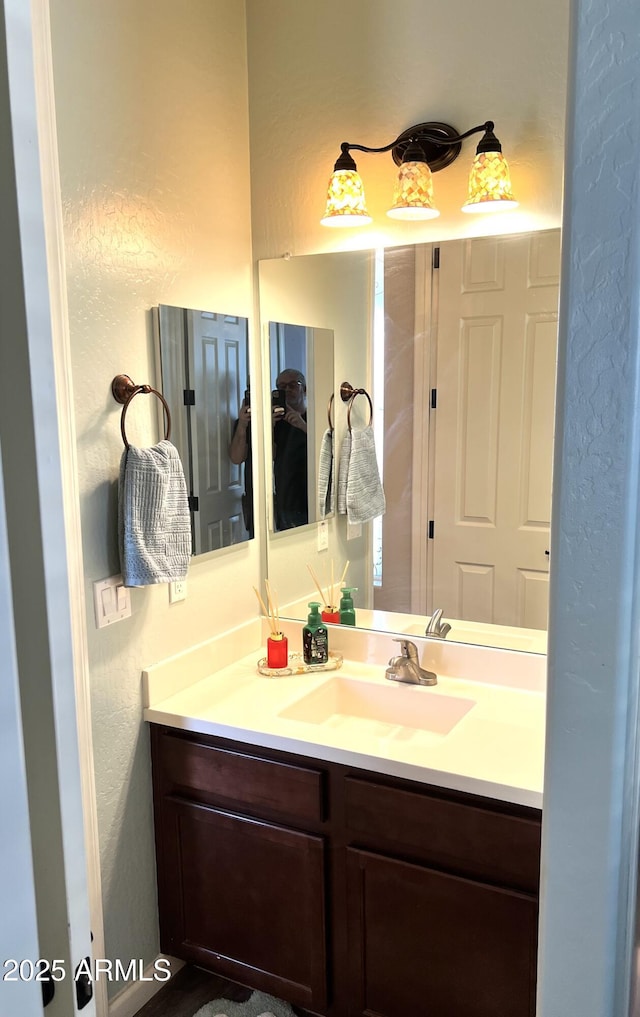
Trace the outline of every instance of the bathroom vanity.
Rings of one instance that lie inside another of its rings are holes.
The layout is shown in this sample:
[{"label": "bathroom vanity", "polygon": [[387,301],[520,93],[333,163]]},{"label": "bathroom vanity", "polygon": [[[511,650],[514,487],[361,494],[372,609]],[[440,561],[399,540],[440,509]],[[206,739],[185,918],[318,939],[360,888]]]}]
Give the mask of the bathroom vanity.
[{"label": "bathroom vanity", "polygon": [[[541,796],[532,787],[508,788],[507,771],[532,785],[539,760],[527,775],[517,759],[518,745],[527,746],[526,716],[541,738],[541,692],[442,677],[436,690],[391,686],[379,669],[345,662],[339,686],[334,674],[271,680],[256,676],[252,660],[247,659],[145,710],[151,726],[161,945],[165,952],[329,1017],[495,1017],[530,1017],[534,1014],[541,810]],[[513,729],[506,734],[514,759],[502,761],[505,782],[494,781],[495,797],[489,796],[490,772],[478,758],[478,780],[466,752],[478,736],[486,738],[486,767],[498,766],[508,744],[500,744],[499,727],[509,728],[505,710],[513,714]],[[445,751],[460,753],[459,775]],[[434,721],[420,719],[424,707]]]}]

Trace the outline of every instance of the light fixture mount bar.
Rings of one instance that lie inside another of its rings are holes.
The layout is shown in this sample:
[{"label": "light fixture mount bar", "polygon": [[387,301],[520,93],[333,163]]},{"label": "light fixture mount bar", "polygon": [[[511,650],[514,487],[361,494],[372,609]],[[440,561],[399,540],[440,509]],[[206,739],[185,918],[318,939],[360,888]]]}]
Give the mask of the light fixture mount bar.
[{"label": "light fixture mount bar", "polygon": [[461,151],[461,141],[477,133],[484,132],[478,151],[501,151],[501,147],[493,133],[494,121],[487,121],[460,134],[451,125],[441,122],[428,122],[413,126],[402,133],[391,146],[392,157],[397,165],[401,165],[406,151],[412,142],[418,142],[424,151],[427,163],[433,173],[453,163]]},{"label": "light fixture mount bar", "polygon": [[450,124],[434,121],[415,125],[402,132],[395,140],[384,146],[378,147],[371,147],[356,143],[342,142],[340,156],[336,162],[334,169],[357,169],[350,153],[353,149],[367,153],[382,153],[390,151],[396,165],[401,165],[406,151],[412,143],[418,142],[424,151],[425,159],[433,173],[454,162],[461,150],[461,142],[475,133],[484,132],[488,142],[485,149],[501,151],[499,143],[493,134],[494,122],[488,121],[461,134]]},{"label": "light fixture mount bar", "polygon": [[412,127],[403,132],[395,141],[391,149],[392,158],[397,165],[401,165],[406,151],[410,144],[417,141],[425,153],[425,158],[432,172],[436,172],[452,164],[459,154],[462,147],[459,132],[450,125],[442,122],[427,122]]}]

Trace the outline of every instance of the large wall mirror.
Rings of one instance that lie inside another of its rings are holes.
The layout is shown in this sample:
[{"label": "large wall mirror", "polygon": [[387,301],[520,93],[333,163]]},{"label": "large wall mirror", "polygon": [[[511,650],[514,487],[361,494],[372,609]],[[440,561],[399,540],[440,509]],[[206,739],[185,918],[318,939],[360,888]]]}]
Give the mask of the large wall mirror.
[{"label": "large wall mirror", "polygon": [[188,489],[192,524],[192,553],[197,555],[244,542],[254,537],[250,405],[251,401],[247,319],[239,316],[165,305],[153,309],[162,390],[170,408],[172,419],[172,439],[181,457]]},{"label": "large wall mirror", "polygon": [[[308,543],[303,551],[319,572],[328,554],[350,559],[351,584],[358,585],[358,625],[415,635],[424,634],[429,617],[438,608],[452,627],[446,638],[544,653],[546,649],[550,519],[560,253],[560,230],[449,241],[368,252],[331,253],[262,264],[260,278],[272,316],[280,292],[284,308],[289,305],[288,287],[295,288],[298,305],[304,303],[303,281],[312,306],[319,301],[313,282],[361,259],[363,292],[350,291],[353,302],[370,316],[352,339],[360,364],[352,383],[368,387],[375,404],[374,420],[387,504],[386,515],[366,527],[360,543],[349,543],[346,518],[337,517],[326,553]],[[288,583],[290,615],[303,618],[309,592],[304,560],[297,569],[299,589]],[[268,573],[276,583],[293,564],[284,546],[268,545]],[[336,359],[340,362],[344,315],[350,313],[342,293],[326,316],[335,315]],[[344,419],[336,422],[337,447]],[[300,547],[290,549],[300,560]]]}]

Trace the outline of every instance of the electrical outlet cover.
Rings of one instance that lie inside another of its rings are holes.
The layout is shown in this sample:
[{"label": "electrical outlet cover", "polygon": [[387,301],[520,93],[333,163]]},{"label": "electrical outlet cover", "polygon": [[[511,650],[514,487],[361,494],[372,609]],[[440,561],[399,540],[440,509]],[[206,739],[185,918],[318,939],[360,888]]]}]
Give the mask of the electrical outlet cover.
[{"label": "electrical outlet cover", "polygon": [[187,596],[187,579],[176,581],[169,583],[169,598],[170,604],[185,600]]}]

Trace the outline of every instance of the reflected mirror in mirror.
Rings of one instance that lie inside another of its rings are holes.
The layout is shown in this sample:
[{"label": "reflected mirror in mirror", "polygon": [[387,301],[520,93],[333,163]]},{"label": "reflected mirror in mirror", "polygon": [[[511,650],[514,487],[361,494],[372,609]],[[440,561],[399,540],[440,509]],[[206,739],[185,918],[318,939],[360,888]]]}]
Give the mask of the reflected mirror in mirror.
[{"label": "reflected mirror in mirror", "polygon": [[169,405],[172,418],[172,439],[182,459],[189,496],[192,525],[192,554],[198,555],[247,541],[254,536],[250,405],[251,401],[247,317],[163,305],[159,305],[154,314],[163,394]]},{"label": "reflected mirror in mirror", "polygon": [[332,330],[272,321],[269,325],[269,375],[271,382],[271,419],[272,507],[270,518],[272,532],[281,532],[316,522],[329,514],[319,502],[318,485],[318,469],[321,450],[327,448],[322,438],[329,427],[328,411],[334,388],[334,339]]},{"label": "reflected mirror in mirror", "polygon": [[[380,521],[366,526],[364,571],[374,580],[357,594],[357,625],[423,635],[430,617],[439,608],[451,628],[446,639],[546,652],[551,490],[560,251],[559,229],[525,234],[457,240],[377,251],[370,305],[372,339],[357,376],[374,396],[376,437],[388,509]],[[347,254],[334,253],[292,259],[278,269],[278,285],[286,288],[286,273],[291,272],[291,287],[314,278],[311,262],[325,275],[327,258],[338,263]],[[269,544],[269,574],[277,578],[285,566],[282,549]],[[292,597],[290,615],[303,618],[308,590],[301,575],[298,605]],[[273,280],[266,269],[260,276],[269,282],[270,310],[274,307]],[[345,308],[337,304],[332,310],[338,333]],[[337,540],[347,522],[338,515]],[[296,271],[296,261],[307,261],[304,271]]]}]

